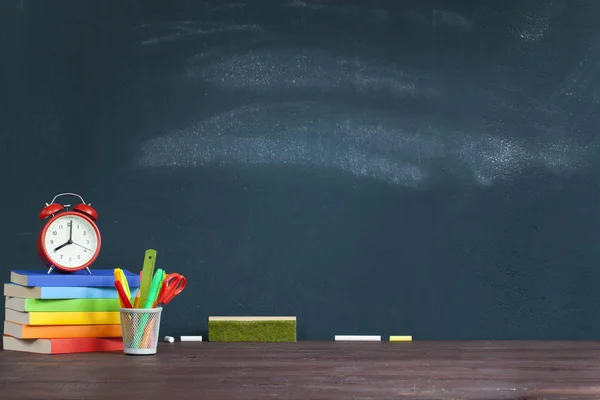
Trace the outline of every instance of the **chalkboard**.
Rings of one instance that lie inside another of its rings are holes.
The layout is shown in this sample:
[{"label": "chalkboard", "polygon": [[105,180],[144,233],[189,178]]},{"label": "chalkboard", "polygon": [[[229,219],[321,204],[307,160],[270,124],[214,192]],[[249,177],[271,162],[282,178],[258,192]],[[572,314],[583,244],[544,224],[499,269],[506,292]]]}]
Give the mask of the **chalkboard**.
[{"label": "chalkboard", "polygon": [[299,340],[332,340],[335,334],[413,335],[415,339],[595,339],[599,337],[600,181],[598,138],[600,5],[593,1],[308,1],[21,1],[6,1],[2,6],[0,45],[3,61],[0,125],[3,139],[0,155],[4,182],[1,274],[7,283],[11,269],[43,268],[35,252],[35,237],[42,224],[36,214],[57,192],[78,192],[97,209],[104,247],[94,267],[140,270],[145,249],[158,250],[157,267],[186,275],[189,287],[163,312],[161,332],[171,336],[206,334],[208,315],[297,315]]}]

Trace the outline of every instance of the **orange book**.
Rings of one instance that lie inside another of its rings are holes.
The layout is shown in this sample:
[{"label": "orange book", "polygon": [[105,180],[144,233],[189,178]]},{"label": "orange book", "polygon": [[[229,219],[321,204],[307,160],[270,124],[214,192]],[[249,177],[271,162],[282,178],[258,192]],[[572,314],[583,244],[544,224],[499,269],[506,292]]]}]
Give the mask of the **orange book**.
[{"label": "orange book", "polygon": [[14,351],[35,353],[48,354],[62,354],[75,353],[96,352],[123,351],[123,343],[121,338],[71,338],[61,339],[57,338],[51,339],[21,339],[5,335],[3,337],[3,349],[6,351]]},{"label": "orange book", "polygon": [[20,324],[4,320],[4,334],[22,339],[55,338],[69,338],[92,337],[122,337],[121,324],[105,325],[30,325]]}]

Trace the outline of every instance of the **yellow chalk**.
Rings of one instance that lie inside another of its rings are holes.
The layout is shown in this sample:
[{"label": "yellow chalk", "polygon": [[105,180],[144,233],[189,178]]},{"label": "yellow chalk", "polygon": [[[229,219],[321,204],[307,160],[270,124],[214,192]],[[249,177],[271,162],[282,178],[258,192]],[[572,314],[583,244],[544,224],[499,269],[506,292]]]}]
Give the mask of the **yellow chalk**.
[{"label": "yellow chalk", "polygon": [[389,341],[392,342],[405,342],[412,341],[412,336],[390,336]]}]

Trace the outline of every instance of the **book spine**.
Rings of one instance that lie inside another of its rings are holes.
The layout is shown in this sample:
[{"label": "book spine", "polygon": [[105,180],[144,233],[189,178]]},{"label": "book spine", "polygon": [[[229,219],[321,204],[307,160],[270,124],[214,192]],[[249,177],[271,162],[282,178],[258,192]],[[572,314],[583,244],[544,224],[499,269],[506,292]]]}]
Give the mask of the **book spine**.
[{"label": "book spine", "polygon": [[29,325],[73,325],[120,324],[120,312],[30,312],[29,315]]},{"label": "book spine", "polygon": [[45,276],[31,276],[27,277],[27,286],[58,287],[56,286],[67,287],[114,287],[114,277],[102,276],[95,276],[91,275],[84,278],[80,276],[50,275]]},{"label": "book spine", "polygon": [[122,339],[114,338],[76,338],[74,339],[51,339],[51,354],[64,354],[73,353],[96,352],[123,351],[123,343]]},{"label": "book spine", "polygon": [[[114,276],[112,270],[97,270],[96,274],[78,271],[74,273],[57,273],[45,274],[38,271],[18,270],[12,270],[10,282],[30,287],[32,286],[55,287],[59,286],[74,287],[114,287]],[[131,273],[130,271],[124,272],[130,287],[140,287],[140,275]]]},{"label": "book spine", "polygon": [[[115,299],[24,299],[25,305],[25,312],[119,312],[120,306],[118,299],[114,298]],[[10,298],[7,302],[7,307],[11,308],[10,305]]]},{"label": "book spine", "polygon": [[[33,353],[52,354],[84,353],[87,352],[98,352],[123,351],[123,341],[119,338],[67,338],[45,339],[21,339],[6,335],[3,335],[3,349],[10,351],[17,351]],[[47,347],[43,345],[48,344],[50,345]],[[46,350],[49,346],[49,351]]]},{"label": "book spine", "polygon": [[[118,293],[115,288],[79,287],[42,287],[42,294],[41,299],[94,299],[103,298],[118,299]],[[137,294],[138,288],[131,288],[132,298]]]},{"label": "book spine", "polygon": [[25,339],[50,338],[73,338],[96,337],[122,337],[121,325],[112,325],[74,325],[52,326],[39,326],[23,325],[21,328],[21,333],[20,338]]}]

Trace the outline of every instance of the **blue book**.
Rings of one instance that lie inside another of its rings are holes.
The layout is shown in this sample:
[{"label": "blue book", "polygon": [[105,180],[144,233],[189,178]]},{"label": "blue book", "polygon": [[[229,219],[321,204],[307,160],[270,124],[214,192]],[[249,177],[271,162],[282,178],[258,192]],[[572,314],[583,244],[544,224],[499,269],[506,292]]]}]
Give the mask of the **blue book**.
[{"label": "blue book", "polygon": [[[6,283],[4,286],[4,297],[11,297],[37,299],[104,299],[117,298],[118,294],[116,288],[100,287],[79,287],[75,286],[69,287],[30,287],[22,286],[12,283]],[[139,289],[131,287],[131,297],[135,297]]]},{"label": "blue book", "polygon": [[[65,272],[55,269],[48,274],[46,270],[12,270],[10,282],[23,286],[34,287],[109,287],[114,288],[114,269],[93,269],[91,275],[85,270],[71,272]],[[140,286],[140,276],[127,270],[123,270],[130,288]]]}]

